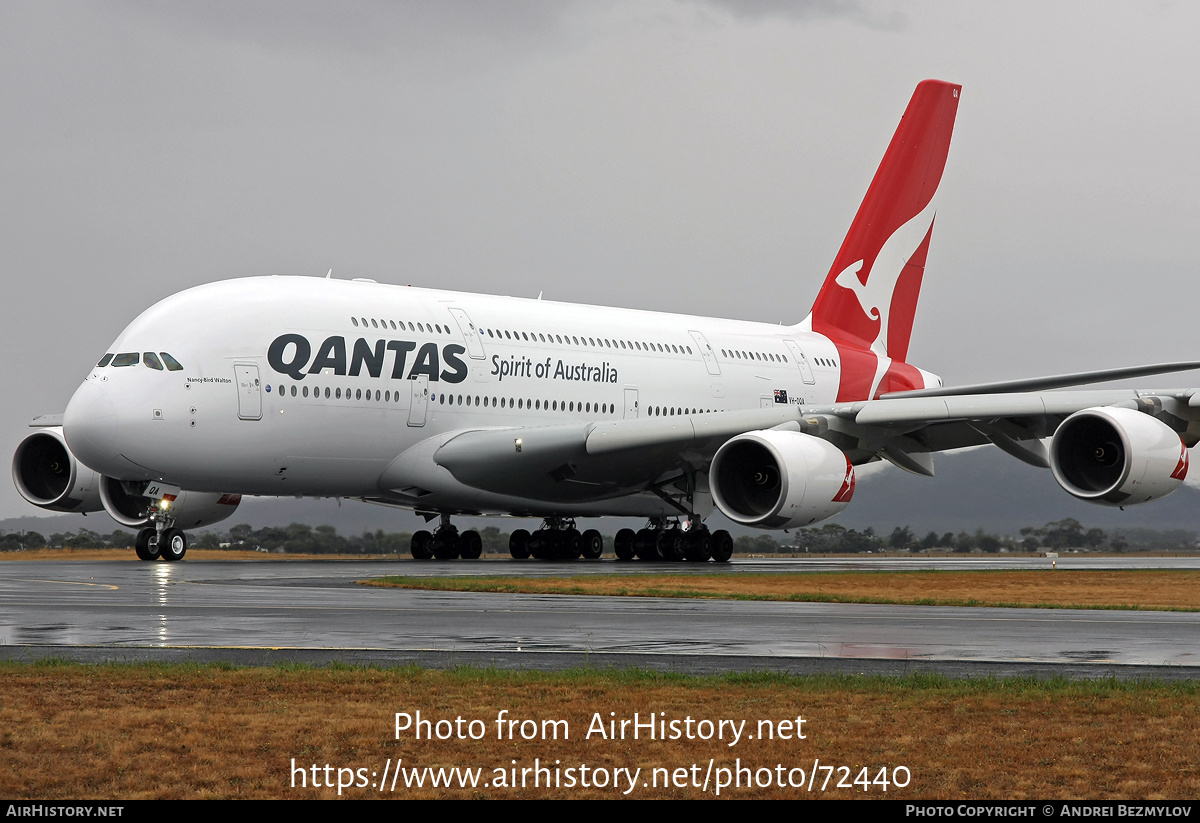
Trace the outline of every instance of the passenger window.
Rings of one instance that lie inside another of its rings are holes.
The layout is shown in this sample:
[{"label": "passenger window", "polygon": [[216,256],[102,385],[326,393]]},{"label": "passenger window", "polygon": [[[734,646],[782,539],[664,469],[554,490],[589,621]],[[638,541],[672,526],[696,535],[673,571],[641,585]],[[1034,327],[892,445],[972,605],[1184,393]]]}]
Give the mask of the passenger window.
[{"label": "passenger window", "polygon": [[139,360],[139,354],[135,352],[133,353],[123,353],[117,354],[113,359],[111,364],[115,367],[124,367],[138,364]]},{"label": "passenger window", "polygon": [[97,365],[98,368],[102,368],[108,365],[114,356],[112,353],[106,353]]},{"label": "passenger window", "polygon": [[163,370],[162,364],[157,356],[152,352],[145,352],[143,355],[143,363],[148,367],[155,370]]},{"label": "passenger window", "polygon": [[165,352],[159,352],[163,362],[166,366],[167,370],[174,371],[178,371],[183,370],[182,365],[174,358],[169,354]]}]

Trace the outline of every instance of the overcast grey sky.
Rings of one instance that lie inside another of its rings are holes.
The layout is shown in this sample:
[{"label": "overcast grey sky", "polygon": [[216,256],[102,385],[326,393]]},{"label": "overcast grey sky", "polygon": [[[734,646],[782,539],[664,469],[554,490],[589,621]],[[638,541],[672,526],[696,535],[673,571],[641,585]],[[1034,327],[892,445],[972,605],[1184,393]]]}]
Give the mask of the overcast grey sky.
[{"label": "overcast grey sky", "polygon": [[[912,361],[956,383],[1200,356],[1193,306],[1200,221],[1200,60],[1192,41],[1200,26],[1200,4],[646,0],[634,2],[27,2],[0,0],[0,332],[4,337],[0,448],[8,460],[30,417],[62,411],[76,384],[129,320],[163,296],[211,280],[270,273],[366,277],[388,282],[786,322],[805,316],[915,84],[929,76],[964,84],[911,351]],[[0,483],[0,517],[38,513]],[[1200,386],[1193,374],[1165,382]]]}]

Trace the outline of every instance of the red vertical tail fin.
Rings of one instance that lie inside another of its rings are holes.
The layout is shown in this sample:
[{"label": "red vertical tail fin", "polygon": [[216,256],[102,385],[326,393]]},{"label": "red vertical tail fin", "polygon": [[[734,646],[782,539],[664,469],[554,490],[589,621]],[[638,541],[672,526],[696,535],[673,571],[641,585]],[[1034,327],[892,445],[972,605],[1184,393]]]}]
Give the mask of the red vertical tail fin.
[{"label": "red vertical tail fin", "polygon": [[811,317],[813,330],[833,339],[841,355],[841,379],[838,401],[869,399],[885,392],[924,387],[920,372],[905,362],[934,219],[934,197],[945,167],[961,86],[929,79],[918,85],[814,304]]}]

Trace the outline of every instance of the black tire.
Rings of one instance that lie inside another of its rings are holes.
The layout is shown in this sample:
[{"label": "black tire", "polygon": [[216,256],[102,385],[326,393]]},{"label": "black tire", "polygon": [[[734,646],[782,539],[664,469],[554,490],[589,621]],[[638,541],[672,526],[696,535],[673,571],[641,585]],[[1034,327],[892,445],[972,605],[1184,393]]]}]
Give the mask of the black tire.
[{"label": "black tire", "polygon": [[146,561],[152,561],[158,558],[157,546],[152,551],[151,546],[156,533],[154,528],[146,528],[140,530],[136,538],[135,547],[135,552],[139,560]]},{"label": "black tire", "polygon": [[410,552],[412,557],[417,560],[427,560],[431,559],[433,555],[432,548],[432,542],[433,536],[429,531],[423,530],[413,533],[410,544]]},{"label": "black tire", "polygon": [[584,532],[582,536],[582,547],[581,549],[583,558],[591,560],[598,559],[603,555],[603,538],[598,530],[591,529]]},{"label": "black tire", "polygon": [[676,528],[661,530],[657,536],[656,542],[657,552],[662,559],[668,561],[678,561],[684,558],[685,543],[682,532]]},{"label": "black tire", "polygon": [[712,533],[711,544],[711,553],[713,561],[721,563],[728,562],[732,556],[733,550],[733,541],[731,536],[726,530],[719,530]]},{"label": "black tire", "polygon": [[527,530],[519,529],[510,534],[509,548],[510,554],[514,559],[521,560],[530,558],[530,549],[529,544],[530,538],[530,534]]},{"label": "black tire", "polygon": [[540,530],[532,533],[527,542],[528,549],[530,556],[537,560],[548,559],[551,545],[547,537],[547,532]]},{"label": "black tire", "polygon": [[688,532],[686,554],[687,560],[694,562],[706,562],[712,557],[711,547],[712,539],[706,527]]},{"label": "black tire", "polygon": [[181,530],[176,528],[171,528],[164,531],[158,545],[160,558],[165,561],[172,562],[182,560],[186,553],[187,547],[187,541],[185,533]]},{"label": "black tire", "polygon": [[568,560],[574,560],[581,557],[583,544],[582,536],[578,529],[572,528],[560,532],[560,558]]},{"label": "black tire", "polygon": [[478,559],[482,553],[482,542],[481,537],[478,532],[471,530],[461,534],[459,538],[459,550],[460,554],[463,559]]},{"label": "black tire", "polygon": [[637,532],[634,542],[634,549],[638,558],[645,561],[652,561],[660,559],[657,550],[657,534],[655,530],[649,529],[642,529]]},{"label": "black tire", "polygon": [[634,542],[636,534],[632,529],[625,528],[618,531],[614,540],[614,553],[618,561],[629,561],[635,558]]},{"label": "black tire", "polygon": [[434,558],[438,560],[445,560],[458,559],[460,552],[460,539],[457,530],[452,528],[443,528],[434,533],[432,546]]}]

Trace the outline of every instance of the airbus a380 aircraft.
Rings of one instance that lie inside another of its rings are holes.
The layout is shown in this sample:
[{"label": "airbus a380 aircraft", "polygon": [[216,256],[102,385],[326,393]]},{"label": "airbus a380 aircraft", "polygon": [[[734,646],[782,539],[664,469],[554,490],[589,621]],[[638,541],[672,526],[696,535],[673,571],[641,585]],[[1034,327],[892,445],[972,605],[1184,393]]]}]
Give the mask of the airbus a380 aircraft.
[{"label": "airbus a380 aircraft", "polygon": [[598,531],[578,532],[574,519],[605,515],[647,517],[648,528],[616,535],[617,558],[728,560],[731,536],[702,525],[714,507],[739,524],[771,529],[805,526],[838,514],[854,496],[854,466],[882,458],[910,471],[932,475],[931,453],[990,442],[1027,463],[1050,468],[1066,492],[1090,502],[1122,506],[1150,501],[1174,491],[1186,476],[1189,448],[1200,439],[1200,389],[1045,392],[1053,388],[1193,368],[1200,363],[1168,364],[951,389],[907,361],[909,340],[961,87],[928,80],[918,86],[807,319],[791,327],[318,278],[266,277],[220,282],[187,290],[150,307],[126,328],[76,391],[62,417],[38,418],[13,457],[14,480],[25,500],[57,512],[105,511],[125,526],[139,528],[137,556],[178,561],[186,551],[185,531],[232,515],[242,494],[348,497],[405,507],[442,522],[436,531],[413,535],[414,558],[479,557],[480,537],[453,527],[452,515],[503,514],[545,518],[543,529],[512,535],[513,557],[599,557],[603,545]]}]

